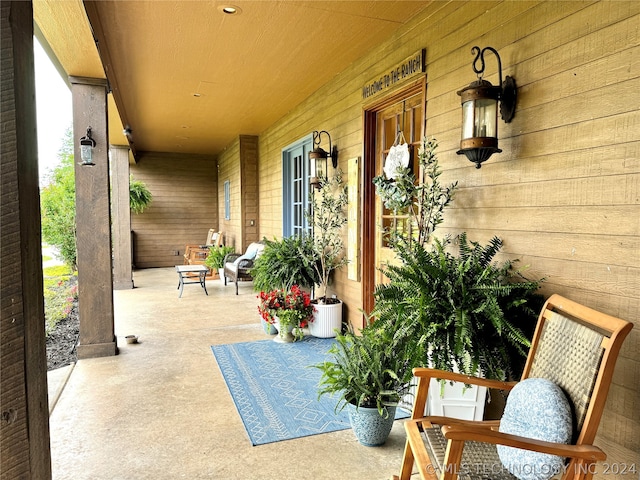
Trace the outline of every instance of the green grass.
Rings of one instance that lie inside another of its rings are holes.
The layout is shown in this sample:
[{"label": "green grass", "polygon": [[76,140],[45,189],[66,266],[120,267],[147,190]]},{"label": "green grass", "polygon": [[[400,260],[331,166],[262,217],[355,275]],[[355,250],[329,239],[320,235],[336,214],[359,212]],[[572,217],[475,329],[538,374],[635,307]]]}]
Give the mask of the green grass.
[{"label": "green grass", "polygon": [[77,277],[68,266],[62,265],[43,269],[43,274],[45,313],[45,331],[47,335],[54,329],[56,324],[67,317],[71,311],[74,303],[77,298]]},{"label": "green grass", "polygon": [[71,268],[65,265],[60,265],[56,266],[48,267],[43,269],[43,274],[44,278],[51,277],[67,277],[73,275]]}]

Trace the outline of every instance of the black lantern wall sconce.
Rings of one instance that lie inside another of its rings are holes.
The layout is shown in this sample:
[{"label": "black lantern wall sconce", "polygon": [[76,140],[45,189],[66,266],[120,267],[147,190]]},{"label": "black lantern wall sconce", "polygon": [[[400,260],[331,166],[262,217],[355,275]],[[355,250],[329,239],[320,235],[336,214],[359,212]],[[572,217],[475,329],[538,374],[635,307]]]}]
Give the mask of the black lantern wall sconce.
[{"label": "black lantern wall sconce", "polygon": [[[328,179],[328,158],[331,158],[333,169],[337,168],[338,164],[338,155],[337,146],[332,145],[330,136],[328,132],[323,130],[324,131],[313,131],[313,150],[309,152],[310,168],[310,183],[318,188],[320,188],[322,181]],[[329,141],[329,152],[320,147],[322,134],[325,134]]]},{"label": "black lantern wall sconce", "polygon": [[81,164],[83,166],[94,166],[95,164],[92,160],[92,152],[96,145],[95,141],[92,137],[92,127],[88,127],[85,136],[81,137],[80,142],[80,152],[82,161]]},{"label": "black lantern wall sconce", "polygon": [[[472,53],[475,57],[472,67],[478,78],[467,87],[456,93],[461,96],[462,112],[462,132],[459,155],[464,155],[479,168],[494,153],[499,153],[503,150],[498,148],[498,122],[497,117],[499,100],[501,117],[506,124],[514,118],[517,93],[516,83],[513,77],[507,76],[503,82],[500,56],[494,48],[486,47],[481,50],[478,46],[473,46]],[[485,64],[484,56],[486,51],[492,52],[497,58],[499,78],[499,85],[494,86],[488,81],[483,79]],[[480,61],[480,69],[475,65]]]}]

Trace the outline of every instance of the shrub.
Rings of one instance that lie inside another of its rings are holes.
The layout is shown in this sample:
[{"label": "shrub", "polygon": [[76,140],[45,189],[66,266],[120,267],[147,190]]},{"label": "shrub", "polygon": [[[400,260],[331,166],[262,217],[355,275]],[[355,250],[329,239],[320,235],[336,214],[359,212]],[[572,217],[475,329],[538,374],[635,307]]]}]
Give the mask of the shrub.
[{"label": "shrub", "polygon": [[76,251],[75,196],[75,175],[72,155],[62,155],[60,164],[53,170],[50,184],[42,189],[41,194],[42,235],[44,240],[57,248],[62,260],[72,268],[76,268],[77,255]]},{"label": "shrub", "polygon": [[44,296],[45,318],[45,332],[47,336],[55,327],[58,322],[68,317],[78,296],[77,291],[77,277],[73,274],[68,266],[56,266],[44,268]]}]

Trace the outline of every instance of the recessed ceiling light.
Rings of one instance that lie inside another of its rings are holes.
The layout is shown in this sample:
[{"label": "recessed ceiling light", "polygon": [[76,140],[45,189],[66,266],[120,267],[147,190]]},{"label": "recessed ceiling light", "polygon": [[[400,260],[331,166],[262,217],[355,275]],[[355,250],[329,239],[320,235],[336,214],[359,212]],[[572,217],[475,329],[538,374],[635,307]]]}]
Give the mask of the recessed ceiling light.
[{"label": "recessed ceiling light", "polygon": [[201,97],[201,94],[199,93],[193,93],[193,96],[196,97]]},{"label": "recessed ceiling light", "polygon": [[223,5],[218,7],[219,10],[223,13],[229,15],[236,15],[241,13],[242,11],[239,7],[232,5]]}]

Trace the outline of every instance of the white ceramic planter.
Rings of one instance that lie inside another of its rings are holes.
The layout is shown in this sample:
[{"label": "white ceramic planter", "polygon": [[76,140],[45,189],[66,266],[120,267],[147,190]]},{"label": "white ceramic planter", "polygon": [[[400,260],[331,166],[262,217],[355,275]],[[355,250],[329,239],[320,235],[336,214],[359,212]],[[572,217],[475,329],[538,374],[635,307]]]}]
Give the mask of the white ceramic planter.
[{"label": "white ceramic planter", "polygon": [[483,420],[484,410],[487,392],[487,388],[474,385],[466,387],[463,383],[455,382],[451,385],[447,380],[444,385],[444,391],[441,396],[441,383],[432,378],[429,389],[428,403],[429,415],[444,416],[467,420]]},{"label": "white ceramic planter", "polygon": [[277,331],[277,333],[273,340],[278,343],[290,343],[294,341],[294,338],[292,334],[293,329],[293,325],[287,325],[286,332],[282,330],[278,317],[274,315],[274,322],[273,326]]},{"label": "white ceramic planter", "polygon": [[311,335],[321,338],[331,338],[336,336],[336,328],[339,332],[342,327],[342,310],[343,304],[341,300],[339,303],[327,305],[319,304],[314,304],[315,309],[314,316],[314,321],[309,324],[309,330]]},{"label": "white ceramic planter", "polygon": [[[429,388],[429,392],[425,409],[424,415],[443,416],[467,420],[483,420],[487,391],[487,387],[480,387],[476,385],[465,386],[463,383],[457,382],[452,383],[445,381],[443,390],[441,383],[435,379],[431,379]],[[412,392],[401,399],[400,406],[404,409],[411,411],[417,387],[414,384],[409,391]]]}]

